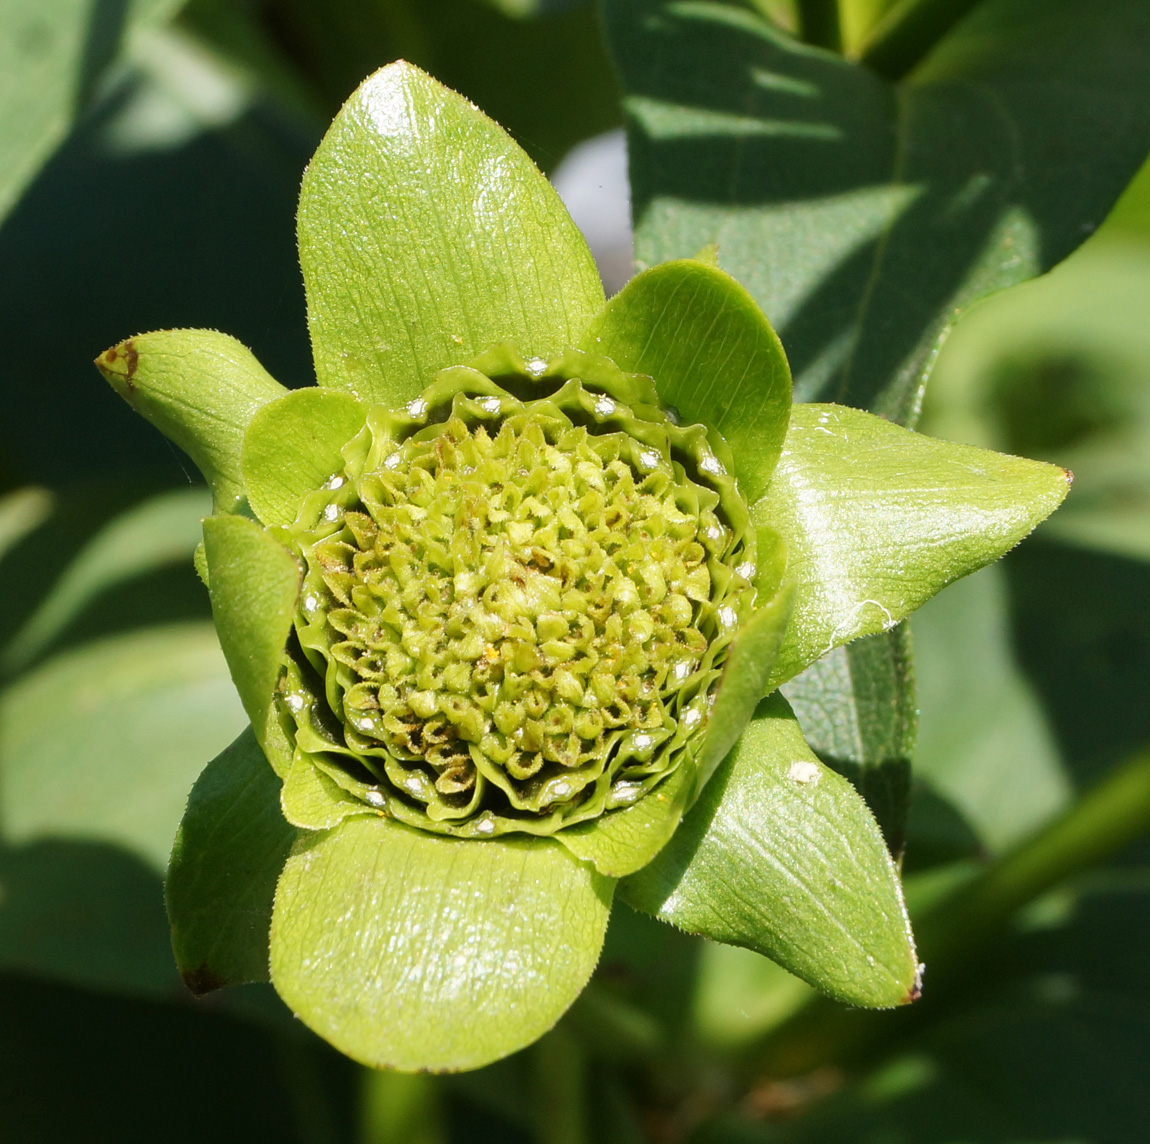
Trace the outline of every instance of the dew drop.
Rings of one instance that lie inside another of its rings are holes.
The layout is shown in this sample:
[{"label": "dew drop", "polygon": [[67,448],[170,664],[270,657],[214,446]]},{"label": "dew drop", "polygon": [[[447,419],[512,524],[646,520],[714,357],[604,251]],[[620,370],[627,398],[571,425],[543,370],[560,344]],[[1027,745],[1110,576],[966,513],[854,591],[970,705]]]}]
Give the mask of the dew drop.
[{"label": "dew drop", "polygon": [[537,357],[529,360],[525,363],[525,369],[528,374],[535,378],[539,378],[543,376],[547,369],[547,365],[546,361]]},{"label": "dew drop", "polygon": [[409,402],[406,408],[407,413],[413,418],[421,418],[426,414],[428,406],[426,401],[423,397],[418,397]]},{"label": "dew drop", "polygon": [[374,789],[370,789],[365,792],[364,798],[369,804],[376,807],[380,807],[384,805],[386,801],[385,796],[378,790]]},{"label": "dew drop", "polygon": [[498,414],[501,409],[501,398],[494,396],[489,396],[479,400],[479,405],[486,411],[492,414]]},{"label": "dew drop", "polygon": [[612,399],[604,395],[600,395],[597,400],[594,407],[596,413],[602,417],[608,416],[614,413],[616,409],[616,404]]}]

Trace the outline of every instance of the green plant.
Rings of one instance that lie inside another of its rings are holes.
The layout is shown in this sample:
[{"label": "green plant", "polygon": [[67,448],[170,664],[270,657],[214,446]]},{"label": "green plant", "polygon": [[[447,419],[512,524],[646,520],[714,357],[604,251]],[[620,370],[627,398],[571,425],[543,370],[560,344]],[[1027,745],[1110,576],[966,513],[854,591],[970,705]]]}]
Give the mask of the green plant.
[{"label": "green plant", "polygon": [[253,728],[208,768],[192,795],[169,870],[168,901],[178,961],[193,990],[270,977],[293,1011],[345,1053],[372,1065],[437,1070],[478,1067],[530,1043],[553,1025],[585,985],[599,956],[612,893],[678,927],[765,953],[840,1001],[880,1008],[915,999],[920,976],[895,866],[861,797],[810,750],[777,688],[835,647],[893,627],[944,585],[1002,555],[1063,499],[1068,476],[1056,467],[929,439],[845,406],[790,404],[790,375],[778,340],[751,298],[705,254],[652,267],[606,303],[587,249],[548,185],[501,129],[415,68],[397,63],[369,77],[340,113],[305,175],[298,226],[319,388],[285,392],[234,339],[205,330],[146,333],[107,350],[97,363],[121,396],[192,455],[214,491],[201,562],[223,648]]}]

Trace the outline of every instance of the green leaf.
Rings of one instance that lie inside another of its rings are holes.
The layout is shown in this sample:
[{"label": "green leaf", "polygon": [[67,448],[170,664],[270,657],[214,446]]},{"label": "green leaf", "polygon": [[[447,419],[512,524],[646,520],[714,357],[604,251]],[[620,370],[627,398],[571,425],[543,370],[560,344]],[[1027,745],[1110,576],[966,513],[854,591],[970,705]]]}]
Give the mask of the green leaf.
[{"label": "green leaf", "polygon": [[662,402],[675,408],[682,424],[705,423],[718,429],[733,451],[741,492],[749,502],[756,500],[767,485],[785,438],[790,402],[790,373],[780,341],[751,296],[730,276],[699,261],[683,259],[654,267],[634,277],[593,321],[581,344],[586,350],[607,355],[624,370],[654,377]]},{"label": "green leaf", "polygon": [[359,797],[346,790],[330,775],[318,767],[314,758],[298,748],[285,775],[281,797],[282,810],[288,821],[303,829],[310,830],[328,829],[337,825],[347,816],[364,812],[365,802],[361,795],[369,788],[349,777],[344,781],[361,788]]},{"label": "green leaf", "polygon": [[243,434],[257,408],[287,392],[260,365],[250,351],[235,339],[211,330],[169,330],[140,335],[111,348],[96,358],[96,365],[118,394],[191,457],[210,485],[219,511],[230,512],[236,509],[244,493],[240,463]]},{"label": "green leaf", "polygon": [[[921,724],[915,752],[915,769],[962,812],[987,850],[997,851],[1026,837],[1070,802],[1073,790],[1050,723],[1031,679],[1020,668],[1012,643],[1011,618],[1003,565],[987,568],[932,600],[912,618]],[[1082,689],[1081,665],[1070,667],[1068,655],[1057,656],[1058,672],[1072,671],[1073,691]],[[1102,745],[1091,735],[1091,753]]]},{"label": "green leaf", "polygon": [[341,450],[364,425],[367,409],[347,393],[310,388],[294,391],[258,410],[249,424],[243,443],[242,473],[250,505],[264,524],[290,524],[295,518],[303,495],[316,489],[345,466]]},{"label": "green leaf", "polygon": [[346,1054],[372,1067],[438,1071],[474,1068],[504,1056],[534,1041],[555,1023],[585,985],[597,961],[606,926],[613,884],[550,840],[461,841],[415,831],[380,817],[352,817],[330,832],[300,837],[276,891],[271,944],[272,979],[283,1000],[310,1026]]},{"label": "green leaf", "polygon": [[[1075,473],[1074,495],[1043,531],[1048,537],[1150,561],[1150,408],[1144,400],[1145,379],[1150,368],[1150,332],[1144,319],[1150,302],[1150,251],[1144,242],[1120,241],[1100,235],[1049,275],[987,302],[960,322],[940,358],[926,414],[934,434],[1058,462]],[[1132,204],[1147,195],[1131,195]]]},{"label": "green leaf", "polygon": [[58,655],[8,688],[0,700],[0,820],[6,840],[15,844],[46,836],[69,836],[113,843],[140,856],[162,872],[187,794],[205,757],[212,757],[242,728],[243,718],[210,624],[204,622],[158,627],[107,638]]},{"label": "green leaf", "polygon": [[285,821],[279,806],[279,783],[249,727],[223,752],[209,763],[193,787],[173,848],[164,888],[173,950],[183,980],[194,993],[201,994],[224,985],[268,981],[269,936],[275,887],[298,831]]},{"label": "green leaf", "polygon": [[606,0],[606,31],[625,89],[638,264],[651,265],[718,244],[722,265],[748,288],[783,337],[801,401],[821,398],[866,407],[898,421],[913,422],[935,353],[955,317],[980,297],[1034,276],[1066,256],[1103,218],[1150,148],[1150,10],[1139,0],[1115,0],[1102,14],[1077,0],[985,0],[950,32],[904,83],[891,85],[863,65],[796,43],[747,7],[690,0]]},{"label": "green leaf", "polygon": [[709,725],[697,759],[701,785],[706,783],[738,739],[766,692],[791,614],[794,594],[793,584],[788,583],[756,611],[739,632],[728,654],[720,684],[709,717]]},{"label": "green leaf", "polygon": [[45,489],[29,487],[8,493],[0,498],[0,560],[27,535],[44,523],[51,514],[53,506],[53,496]]},{"label": "green leaf", "polygon": [[[135,997],[174,999],[180,992],[163,911],[163,891],[160,875],[151,864],[112,844],[75,838],[41,838],[18,847],[0,847],[0,973],[52,980],[91,990]],[[5,1112],[8,1116],[11,1104],[5,1099]]]},{"label": "green leaf", "polygon": [[57,641],[95,599],[111,587],[168,565],[189,561],[200,537],[202,518],[211,511],[210,496],[201,488],[167,491],[132,506],[105,525],[79,552],[54,583],[50,591],[5,646],[0,657],[0,664],[11,670],[21,668]]},{"label": "green leaf", "polygon": [[212,609],[221,646],[243,705],[261,745],[281,777],[291,759],[272,707],[281,659],[291,629],[301,574],[293,556],[253,521],[240,516],[216,516],[204,520],[204,537]]},{"label": "green leaf", "polygon": [[827,405],[795,405],[783,454],[767,494],[752,508],[752,518],[779,531],[788,546],[788,577],[797,584],[794,609],[772,680],[778,686],[834,648],[859,637],[890,629],[950,582],[994,560],[1014,546],[1060,503],[1069,488],[1069,475],[1057,467],[925,437],[858,410]]},{"label": "green leaf", "polygon": [[778,696],[765,700],[741,740],[703,792],[670,843],[649,866],[620,883],[620,893],[631,904],[688,931],[763,953],[817,988],[850,1004],[879,1009],[905,1003],[916,996],[918,967],[898,876],[874,819],[852,786],[813,756],[788,705]]},{"label": "green leaf", "polygon": [[145,26],[161,23],[178,9],[180,0],[136,0],[105,7],[82,0],[38,0],[37,4],[8,0],[0,9],[0,216],[5,216],[44,163],[65,138],[75,118],[89,109],[96,87],[128,36]]},{"label": "green leaf", "polygon": [[595,819],[558,832],[553,837],[579,859],[591,863],[600,874],[617,878],[633,873],[650,862],[671,837],[698,786],[696,779],[697,769],[684,760],[667,780],[633,806],[611,812]]},{"label": "green leaf", "polygon": [[902,624],[888,632],[876,634],[837,648],[783,686],[783,692],[795,712],[806,739],[822,761],[850,780],[875,814],[891,853],[900,858],[904,847],[911,786],[911,761],[917,722],[917,705],[909,629]]},{"label": "green leaf", "polygon": [[601,284],[585,243],[549,184],[505,132],[464,100],[409,64],[398,62],[372,75],[350,98],[325,137],[304,178],[299,215],[299,240],[317,374],[321,385],[348,389],[364,400],[396,406],[417,396],[440,368],[466,362],[499,341],[512,341],[525,356],[552,357],[575,342],[603,301]]}]

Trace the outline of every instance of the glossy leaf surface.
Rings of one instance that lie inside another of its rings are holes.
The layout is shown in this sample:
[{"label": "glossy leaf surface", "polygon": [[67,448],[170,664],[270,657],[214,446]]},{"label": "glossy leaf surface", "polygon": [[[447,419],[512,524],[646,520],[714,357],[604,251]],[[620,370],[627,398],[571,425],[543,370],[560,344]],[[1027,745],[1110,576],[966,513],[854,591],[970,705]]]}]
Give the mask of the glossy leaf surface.
[{"label": "glossy leaf surface", "polygon": [[756,500],[767,484],[785,437],[790,403],[790,374],[780,341],[750,295],[726,273],[690,258],[656,266],[636,276],[609,302],[583,338],[584,349],[608,356],[627,372],[643,373],[655,379],[662,402],[675,408],[682,424],[703,423],[718,429],[733,451],[741,492],[748,501]]},{"label": "glossy leaf surface", "polygon": [[244,517],[216,516],[204,521],[205,547],[213,615],[225,657],[252,726],[279,773],[286,767],[287,760],[273,745],[282,735],[270,710],[283,650],[290,630],[299,584],[299,569],[292,555],[254,522]]},{"label": "glossy leaf surface", "polygon": [[697,759],[701,783],[706,783],[738,739],[767,690],[791,614],[793,603],[793,584],[787,583],[772,598],[759,607],[739,632],[731,648],[709,718],[709,725]]},{"label": "glossy leaf surface", "polygon": [[187,986],[198,995],[227,984],[268,981],[268,943],[275,887],[297,833],[285,820],[279,808],[279,783],[249,728],[206,767],[193,788],[173,848],[164,890],[176,962]]},{"label": "glossy leaf surface", "polygon": [[670,843],[648,867],[620,883],[626,901],[687,931],[758,951],[838,1000],[866,1007],[890,1007],[914,999],[918,967],[897,873],[873,817],[851,785],[813,756],[786,702],[777,696],[763,702],[739,743],[705,789]]},{"label": "glossy leaf surface", "polygon": [[872,409],[898,421],[914,420],[933,355],[957,313],[990,292],[1032,277],[1065,256],[1097,226],[1150,148],[1150,78],[1143,63],[1150,40],[1150,12],[1137,0],[1119,0],[1101,13],[1074,0],[987,0],[948,34],[903,84],[890,85],[866,67],[793,41],[758,14],[732,4],[667,0],[608,0],[607,35],[626,90],[637,257],[641,266],[688,255],[717,242],[723,267],[747,286],[784,339],[801,400],[835,400]]},{"label": "glossy leaf surface", "polygon": [[636,804],[557,833],[554,838],[581,860],[591,863],[599,873],[616,878],[633,873],[647,864],[670,839],[697,787],[696,770],[684,761],[672,776]]},{"label": "glossy leaf surface", "polygon": [[252,419],[244,438],[242,468],[248,499],[257,515],[265,524],[289,524],[295,519],[301,499],[344,468],[340,450],[364,424],[367,409],[348,394],[311,388],[292,392],[260,409]]},{"label": "glossy leaf surface", "polygon": [[350,817],[335,830],[301,837],[284,871],[276,895],[271,944],[272,978],[278,992],[303,1020],[342,1051],[365,1064],[411,1070],[457,1070],[486,1064],[530,1043],[551,1027],[584,987],[598,959],[614,885],[552,841],[469,842],[428,835],[373,816]]},{"label": "glossy leaf surface", "polygon": [[262,367],[248,349],[232,337],[209,330],[171,330],[139,335],[105,351],[96,361],[99,370],[125,401],[191,456],[211,487],[220,511],[233,512],[244,494],[240,464],[243,434],[256,409],[286,392]]},{"label": "glossy leaf surface", "polygon": [[602,288],[587,246],[547,181],[505,132],[462,98],[402,61],[373,74],[346,103],[307,170],[301,195],[299,237],[317,375],[321,385],[347,389],[366,401],[397,406],[416,397],[439,368],[468,361],[499,341],[512,341],[525,356],[551,357],[575,342],[603,300]]},{"label": "glossy leaf surface", "polygon": [[836,406],[795,405],[784,451],[767,494],[751,511],[755,521],[776,528],[788,546],[788,575],[796,584],[794,610],[772,679],[776,685],[785,681],[834,648],[856,638],[889,629],[950,582],[994,560],[1014,546],[1060,503],[1069,488],[1069,476],[1057,467],[928,438],[861,411]]}]

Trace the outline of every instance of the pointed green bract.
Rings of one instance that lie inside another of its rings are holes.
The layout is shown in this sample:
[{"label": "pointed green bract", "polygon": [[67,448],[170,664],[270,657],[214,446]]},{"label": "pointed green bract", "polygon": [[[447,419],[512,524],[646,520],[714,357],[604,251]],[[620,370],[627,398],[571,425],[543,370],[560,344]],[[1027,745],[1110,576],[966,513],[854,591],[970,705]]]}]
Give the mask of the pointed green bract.
[{"label": "pointed green bract", "polygon": [[877,1008],[893,1006],[915,999],[919,970],[898,876],[872,815],[851,785],[815,758],[786,702],[777,696],[763,702],[735,750],[731,752],[667,846],[651,864],[619,885],[627,902],[685,930],[765,954],[817,988],[848,1004]]},{"label": "pointed green bract", "polygon": [[602,287],[587,246],[551,186],[507,134],[472,105],[408,63],[398,62],[375,73],[347,100],[304,175],[299,214],[299,241],[317,375],[321,385],[348,389],[367,401],[396,406],[415,397],[438,369],[468,361],[498,341],[510,340],[527,356],[550,357],[574,343],[603,301]]},{"label": "pointed green bract", "polygon": [[702,423],[716,427],[733,450],[741,491],[749,502],[757,499],[766,486],[785,437],[791,398],[790,372],[780,341],[754,300],[740,284],[717,268],[691,258],[662,264],[638,274],[602,310],[583,337],[583,348],[610,357],[625,371],[647,374],[656,380],[661,401],[676,408],[681,424]]},{"label": "pointed green bract", "polygon": [[834,648],[861,636],[888,630],[948,584],[1004,555],[1060,504],[1069,488],[1070,474],[1055,466],[926,437],[864,412],[836,405],[794,405],[786,443],[767,494],[751,509],[754,521],[776,528],[788,546],[788,576],[796,585],[794,610],[770,684],[776,687]]},{"label": "pointed green bract", "polygon": [[223,652],[247,714],[259,740],[278,774],[284,774],[289,760],[283,754],[283,738],[272,708],[273,693],[279,674],[281,656],[290,631],[299,585],[299,569],[293,556],[255,522],[240,516],[215,516],[204,521],[204,537],[212,609]]},{"label": "pointed green bract", "polygon": [[244,432],[258,408],[288,392],[265,371],[248,348],[230,336],[209,330],[183,329],[143,334],[112,347],[96,359],[97,367],[121,397],[190,456],[211,487],[219,512],[234,512],[243,496],[241,450]]},{"label": "pointed green bract", "polygon": [[345,466],[340,450],[364,425],[367,409],[352,396],[336,391],[311,388],[294,391],[260,409],[252,419],[244,438],[242,461],[243,478],[251,507],[264,524],[289,524],[294,521],[303,496],[319,488]]},{"label": "pointed green bract", "polygon": [[184,981],[194,993],[203,993],[224,985],[268,981],[268,940],[275,887],[297,833],[279,811],[279,782],[249,728],[204,769],[193,788],[173,849],[164,888],[174,954]]},{"label": "pointed green bract", "polygon": [[600,954],[614,884],[551,840],[460,841],[416,831],[384,818],[362,816],[348,819],[334,830],[300,838],[277,888],[271,939],[272,980],[281,996],[301,1019],[344,1053],[367,1065],[405,1070],[447,1071],[478,1067],[524,1047],[552,1026],[584,987]]},{"label": "pointed green bract", "polygon": [[662,849],[674,832],[697,787],[696,768],[684,763],[664,782],[635,804],[559,832],[553,837],[580,859],[591,863],[599,873],[616,878],[626,876],[642,868]]}]

